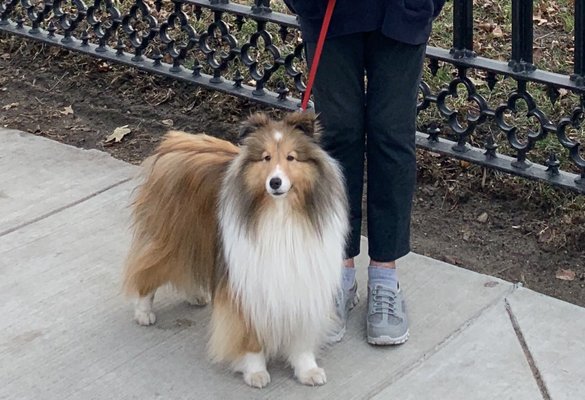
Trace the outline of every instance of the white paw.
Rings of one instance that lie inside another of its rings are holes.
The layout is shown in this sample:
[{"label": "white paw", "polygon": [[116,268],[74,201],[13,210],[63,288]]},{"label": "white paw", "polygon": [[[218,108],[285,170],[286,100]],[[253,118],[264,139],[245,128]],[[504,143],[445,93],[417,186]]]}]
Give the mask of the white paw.
[{"label": "white paw", "polygon": [[313,368],[299,373],[298,378],[301,383],[305,385],[312,386],[317,386],[324,385],[327,380],[326,375],[324,369],[320,368]]},{"label": "white paw", "polygon": [[156,320],[156,316],[154,312],[150,311],[135,310],[134,317],[134,319],[139,325],[146,326],[154,324]]},{"label": "white paw", "polygon": [[257,388],[262,388],[266,386],[270,383],[270,374],[266,370],[262,371],[248,373],[244,373],[244,380],[249,386]]}]

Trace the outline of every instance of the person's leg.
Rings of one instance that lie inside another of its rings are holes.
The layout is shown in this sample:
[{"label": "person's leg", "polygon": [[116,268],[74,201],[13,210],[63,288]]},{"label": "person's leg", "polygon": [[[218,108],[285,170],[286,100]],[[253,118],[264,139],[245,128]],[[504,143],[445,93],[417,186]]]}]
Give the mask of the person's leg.
[{"label": "person's leg", "polygon": [[[362,216],[362,201],[364,166],[365,141],[364,108],[365,103],[364,84],[364,34],[353,34],[327,40],[323,49],[313,90],[315,108],[323,128],[321,139],[322,147],[335,159],[340,163],[346,182],[350,211],[350,231],[345,254],[347,266],[353,266],[353,258],[359,254]],[[311,64],[315,48],[315,43],[306,43],[309,65]]]},{"label": "person's leg", "polygon": [[[369,33],[366,47],[367,97],[366,104],[367,158],[367,199],[369,254],[371,260],[369,270],[369,289],[372,293],[369,299],[368,340],[374,344],[396,344],[405,342],[408,337],[408,328],[395,269],[395,261],[410,251],[410,227],[411,209],[416,177],[416,162],[415,143],[417,95],[425,51],[425,45],[414,46],[397,42],[384,36],[380,32]],[[398,312],[398,316],[392,315],[393,310]]]},{"label": "person's leg", "polygon": [[[342,288],[336,298],[336,311],[340,324],[329,340],[338,342],[344,336],[347,313],[358,302],[357,287],[355,280],[354,257],[360,253],[360,239],[361,235],[365,140],[364,47],[365,34],[355,34],[327,40],[324,46],[313,90],[316,111],[323,126],[321,141],[323,148],[340,163],[345,178],[349,204],[350,230],[345,252]],[[311,64],[315,48],[315,43],[307,43],[308,62]]]}]

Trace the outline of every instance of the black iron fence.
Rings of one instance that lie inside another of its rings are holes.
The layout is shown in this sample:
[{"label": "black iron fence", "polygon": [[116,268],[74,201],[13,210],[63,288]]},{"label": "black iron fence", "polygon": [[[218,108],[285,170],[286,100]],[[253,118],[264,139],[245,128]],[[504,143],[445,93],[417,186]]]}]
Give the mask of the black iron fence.
[{"label": "black iron fence", "polygon": [[[0,0],[0,32],[14,34],[184,81],[288,110],[298,109],[304,88],[304,57],[296,17],[273,11],[269,0],[256,0],[252,6],[233,3],[226,0],[134,0],[126,1],[104,0]],[[573,71],[569,74],[554,73],[533,64],[533,2],[529,0],[500,0],[512,4],[512,47],[508,62],[481,57],[474,52],[473,0],[453,0],[453,42],[451,50],[428,46],[429,71],[434,75],[443,65],[451,66],[455,71],[448,86],[433,91],[425,81],[420,86],[419,113],[435,108],[440,119],[424,121],[424,132],[417,132],[417,143],[419,147],[491,168],[530,178],[537,179],[585,193],[585,151],[580,143],[585,137],[585,0],[574,0],[574,34],[566,40],[574,40]],[[544,88],[553,102],[561,91],[572,93],[576,99],[571,111],[552,122],[527,88],[530,83]],[[476,87],[478,75],[492,91],[504,78],[511,78],[515,86],[506,93],[505,100],[495,104]],[[545,157],[531,150],[544,141],[555,142]],[[521,126],[515,119],[519,114],[533,122]],[[463,97],[466,104],[459,109],[451,99]],[[502,141],[509,150],[507,156],[496,151]]]}]

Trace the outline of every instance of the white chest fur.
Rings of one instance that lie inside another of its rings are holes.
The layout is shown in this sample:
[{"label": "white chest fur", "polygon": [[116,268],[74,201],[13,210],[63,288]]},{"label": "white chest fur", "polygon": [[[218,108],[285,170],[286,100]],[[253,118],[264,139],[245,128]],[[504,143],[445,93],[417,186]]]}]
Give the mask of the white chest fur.
[{"label": "white chest fur", "polygon": [[275,199],[274,206],[261,215],[258,227],[259,234],[253,237],[238,224],[239,220],[233,211],[235,207],[224,207],[220,220],[225,257],[227,264],[230,288],[240,301],[244,314],[254,326],[267,353],[274,353],[293,344],[294,338],[300,336],[318,343],[327,329],[333,309],[333,297],[340,284],[344,241],[346,231],[344,213],[332,211],[331,215],[327,216],[320,236],[289,209],[286,200]]}]

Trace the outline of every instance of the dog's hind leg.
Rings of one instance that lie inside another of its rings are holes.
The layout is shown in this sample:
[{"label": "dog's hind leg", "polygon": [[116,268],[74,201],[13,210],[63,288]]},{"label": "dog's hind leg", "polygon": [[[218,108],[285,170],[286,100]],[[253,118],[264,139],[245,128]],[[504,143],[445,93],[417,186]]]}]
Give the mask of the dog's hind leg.
[{"label": "dog's hind leg", "polygon": [[124,286],[125,293],[135,299],[134,302],[134,320],[140,325],[147,326],[155,323],[156,317],[153,311],[153,303],[156,290],[167,283],[169,274],[165,264],[159,263],[150,268],[133,273],[141,266],[146,264],[145,262],[139,263],[132,259],[133,262],[128,264],[127,270],[125,275]]},{"label": "dog's hind leg", "polygon": [[152,309],[155,291],[154,291],[144,296],[140,296],[135,300],[134,319],[139,325],[146,326],[154,324],[156,320],[156,316]]}]

